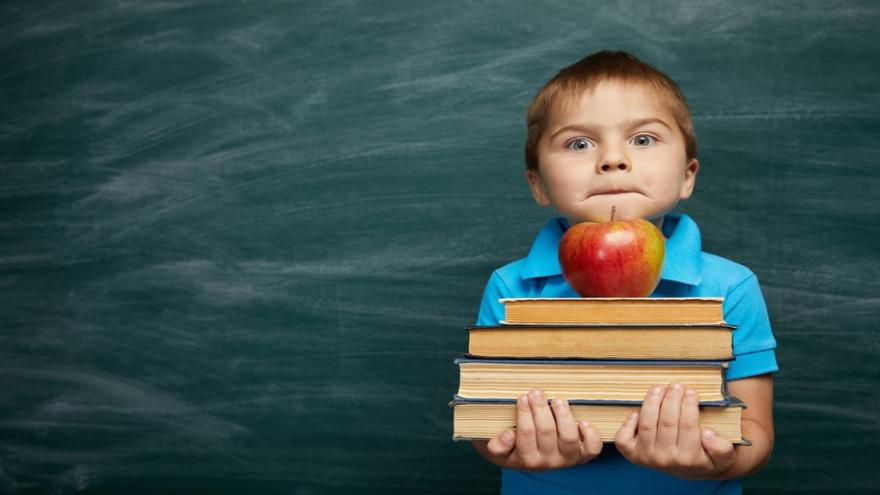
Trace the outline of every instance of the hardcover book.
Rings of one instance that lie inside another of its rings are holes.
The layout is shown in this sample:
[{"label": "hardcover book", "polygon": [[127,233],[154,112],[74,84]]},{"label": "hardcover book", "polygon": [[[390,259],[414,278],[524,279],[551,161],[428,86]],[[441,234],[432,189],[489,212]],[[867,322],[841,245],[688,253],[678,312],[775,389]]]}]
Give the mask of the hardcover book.
[{"label": "hardcover book", "polygon": [[[453,408],[453,440],[488,440],[505,430],[516,428],[516,405],[514,400],[466,399],[456,396],[450,404]],[[571,411],[576,421],[587,420],[598,430],[603,442],[613,442],[618,430],[630,413],[639,411],[640,405],[629,405],[611,404],[600,401],[570,401]],[[712,428],[718,435],[735,444],[750,445],[750,442],[741,436],[741,415],[745,404],[733,396],[726,400],[702,405],[700,409],[700,426]]]},{"label": "hardcover book", "polygon": [[670,323],[717,324],[724,323],[722,306],[723,298],[507,298],[499,300],[505,306],[505,319],[500,323],[505,324],[538,323],[544,324],[633,323]]},{"label": "hardcover book", "polygon": [[614,401],[639,403],[653,385],[678,382],[697,391],[701,402],[716,402],[724,400],[726,395],[724,372],[728,365],[724,362],[688,361],[601,361],[579,360],[507,360],[458,358],[455,362],[460,367],[460,383],[457,395],[464,398],[495,399],[514,398],[527,393],[530,389],[539,388],[549,397],[555,398]]},{"label": "hardcover book", "polygon": [[717,360],[728,360],[733,358],[732,345],[732,331],[735,327],[724,324],[568,324],[545,325],[529,324],[509,325],[466,327],[469,334],[468,355],[475,357],[617,359]]}]

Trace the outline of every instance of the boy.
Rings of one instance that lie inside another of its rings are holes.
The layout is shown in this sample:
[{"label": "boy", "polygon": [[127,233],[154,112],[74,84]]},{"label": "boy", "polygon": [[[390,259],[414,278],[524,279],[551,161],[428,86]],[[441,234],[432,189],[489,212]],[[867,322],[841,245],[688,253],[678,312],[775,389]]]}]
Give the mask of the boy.
[{"label": "boy", "polygon": [[614,205],[617,219],[644,218],[654,222],[666,237],[666,260],[654,297],[724,297],[724,319],[739,328],[734,333],[734,360],[726,372],[729,393],[745,401],[742,422],[743,437],[750,439],[752,446],[734,446],[700,425],[697,393],[677,383],[658,385],[647,393],[640,411],[621,424],[613,444],[603,445],[596,430],[585,421],[575,425],[566,400],[550,400],[536,389],[517,399],[517,430],[503,432],[489,441],[473,442],[479,454],[502,467],[502,493],[707,493],[742,493],[739,478],[757,472],[768,460],[773,447],[772,372],[776,371],[775,346],[763,298],[754,274],[742,265],[702,252],[698,227],[690,217],[670,213],[679,201],[691,197],[699,168],[695,137],[687,105],[677,85],[665,75],[625,52],[598,52],[560,71],[535,97],[527,112],[526,175],[534,200],[543,207],[552,206],[563,216],[550,220],[539,233],[527,257],[504,266],[492,274],[485,290],[477,321],[479,325],[494,325],[504,317],[499,297],[579,297],[562,278],[557,256],[558,242],[569,225],[583,221],[606,222]]}]

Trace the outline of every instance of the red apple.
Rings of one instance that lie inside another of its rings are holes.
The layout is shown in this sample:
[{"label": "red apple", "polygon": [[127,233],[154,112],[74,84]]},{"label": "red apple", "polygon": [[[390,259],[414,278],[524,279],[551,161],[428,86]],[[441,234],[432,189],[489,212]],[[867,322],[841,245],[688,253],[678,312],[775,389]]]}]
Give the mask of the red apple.
[{"label": "red apple", "polygon": [[602,223],[586,222],[570,226],[560,241],[558,255],[564,278],[576,292],[585,297],[647,297],[653,292],[659,282],[665,251],[665,240],[659,229],[649,221],[642,219],[611,221]]}]

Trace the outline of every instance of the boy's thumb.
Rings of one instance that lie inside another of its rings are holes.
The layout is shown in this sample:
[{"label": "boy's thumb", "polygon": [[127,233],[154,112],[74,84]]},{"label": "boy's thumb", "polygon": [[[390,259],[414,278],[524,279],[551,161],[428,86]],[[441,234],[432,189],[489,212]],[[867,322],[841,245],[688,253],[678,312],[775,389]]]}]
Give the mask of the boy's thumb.
[{"label": "boy's thumb", "polygon": [[724,471],[730,468],[734,464],[736,456],[736,452],[732,443],[719,436],[711,429],[705,428],[702,434],[702,445],[716,467],[720,471]]},{"label": "boy's thumb", "polygon": [[515,442],[515,435],[509,430],[505,430],[489,441],[487,445],[487,448],[490,453],[495,456],[505,456],[513,450]]}]

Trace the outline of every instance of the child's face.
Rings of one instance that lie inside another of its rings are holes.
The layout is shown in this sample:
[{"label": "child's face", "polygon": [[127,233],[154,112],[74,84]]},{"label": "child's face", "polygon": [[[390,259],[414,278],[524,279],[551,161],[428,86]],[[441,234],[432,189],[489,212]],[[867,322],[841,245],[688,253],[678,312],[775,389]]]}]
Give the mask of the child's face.
[{"label": "child's face", "polygon": [[572,98],[564,105],[557,105],[549,115],[547,127],[537,146],[540,173],[529,170],[527,176],[535,200],[542,206],[552,205],[572,223],[609,221],[612,207],[616,206],[615,219],[645,218],[660,224],[664,215],[673,209],[678,201],[690,197],[699,165],[696,159],[686,160],[684,138],[671,111],[650,89],[638,84],[626,85],[616,82],[600,82],[593,91],[584,93],[580,99]]}]

